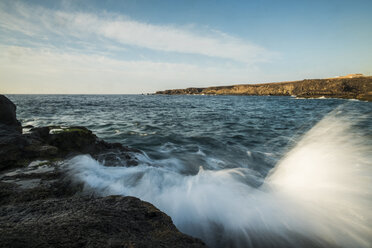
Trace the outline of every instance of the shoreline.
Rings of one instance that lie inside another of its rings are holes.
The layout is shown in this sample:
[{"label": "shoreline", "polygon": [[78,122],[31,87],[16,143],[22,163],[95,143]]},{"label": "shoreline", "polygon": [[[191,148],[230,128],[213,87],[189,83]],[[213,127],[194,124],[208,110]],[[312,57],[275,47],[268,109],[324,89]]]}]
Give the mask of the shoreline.
[{"label": "shoreline", "polygon": [[143,153],[139,150],[124,146],[119,143],[109,143],[100,139],[90,130],[81,126],[68,127],[56,126],[37,127],[29,126],[22,126],[16,117],[16,105],[4,96],[0,95],[0,227],[2,234],[0,241],[0,247],[135,247],[207,247],[201,240],[182,233],[178,230],[169,216],[151,204],[135,197],[114,195],[103,196],[84,186],[82,182],[75,180],[70,159],[78,155],[85,156],[90,156],[106,166],[122,166],[129,167],[138,165],[137,155]]},{"label": "shoreline", "polygon": [[154,92],[158,95],[236,95],[269,96],[295,96],[299,98],[330,98],[353,99],[365,101],[372,101],[372,76],[359,76],[361,77],[349,78],[315,79],[308,79],[297,81],[254,84],[242,84],[226,86],[215,86],[198,88],[194,87],[183,89],[173,89]]}]

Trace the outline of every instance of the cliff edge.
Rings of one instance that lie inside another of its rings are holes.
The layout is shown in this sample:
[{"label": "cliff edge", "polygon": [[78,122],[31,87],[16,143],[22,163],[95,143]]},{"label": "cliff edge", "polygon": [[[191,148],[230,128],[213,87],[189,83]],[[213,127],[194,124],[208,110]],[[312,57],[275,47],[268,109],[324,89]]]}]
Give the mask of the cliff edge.
[{"label": "cliff edge", "polygon": [[356,99],[361,100],[372,101],[372,76],[364,76],[360,74],[350,74],[350,75],[333,78],[323,79],[307,79],[299,81],[295,81],[274,83],[252,84],[245,84],[226,86],[221,86],[202,88],[197,88],[177,89],[161,91],[156,92],[156,94],[175,95],[191,94],[200,95],[259,95],[294,96],[306,98],[316,98],[320,97],[333,98]]}]

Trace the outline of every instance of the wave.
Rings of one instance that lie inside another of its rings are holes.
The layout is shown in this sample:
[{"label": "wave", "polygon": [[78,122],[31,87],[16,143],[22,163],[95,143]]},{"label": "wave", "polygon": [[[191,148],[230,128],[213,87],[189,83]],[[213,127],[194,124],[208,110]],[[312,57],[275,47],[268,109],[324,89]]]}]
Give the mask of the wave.
[{"label": "wave", "polygon": [[263,178],[259,173],[248,168],[228,168],[212,170],[204,170],[202,164],[197,174],[192,175],[183,173],[188,165],[176,159],[152,160],[145,156],[139,158],[141,164],[135,167],[107,167],[88,156],[78,156],[67,162],[69,173],[77,180],[84,183],[86,190],[102,195],[110,195],[115,194],[135,196],[150,202],[172,217],[176,226],[183,232],[202,239],[211,247],[372,247],[372,178],[371,147],[370,140],[364,136],[357,127],[359,119],[345,116],[340,110],[336,110],[319,122],[298,141],[288,153],[284,155],[267,177]]}]

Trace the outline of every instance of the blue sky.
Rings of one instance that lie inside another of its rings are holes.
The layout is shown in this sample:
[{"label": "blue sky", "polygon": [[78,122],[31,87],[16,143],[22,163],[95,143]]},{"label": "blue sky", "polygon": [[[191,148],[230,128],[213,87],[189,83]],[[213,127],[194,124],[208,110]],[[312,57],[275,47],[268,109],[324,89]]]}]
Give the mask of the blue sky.
[{"label": "blue sky", "polygon": [[264,1],[192,1],[143,1],[139,0],[123,1],[27,1],[1,0],[0,5],[0,93],[112,93],[117,94],[154,92],[163,89],[295,80],[307,78],[322,78],[355,73],[372,74],[372,1]]}]

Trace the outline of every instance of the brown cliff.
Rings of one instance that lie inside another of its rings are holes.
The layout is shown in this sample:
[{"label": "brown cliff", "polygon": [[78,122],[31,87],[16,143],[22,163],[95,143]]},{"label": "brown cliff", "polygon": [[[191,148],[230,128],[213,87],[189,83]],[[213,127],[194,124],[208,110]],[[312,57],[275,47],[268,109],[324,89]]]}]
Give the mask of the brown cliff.
[{"label": "brown cliff", "polygon": [[372,101],[372,76],[365,76],[358,74],[352,74],[347,76],[327,79],[308,79],[297,81],[275,83],[253,84],[246,84],[226,86],[221,86],[202,88],[195,88],[179,89],[159,91],[155,94],[180,95],[184,94],[211,95],[264,95],[287,96],[294,95],[298,97],[311,98],[325,97],[330,98],[336,98],[355,99]]}]

